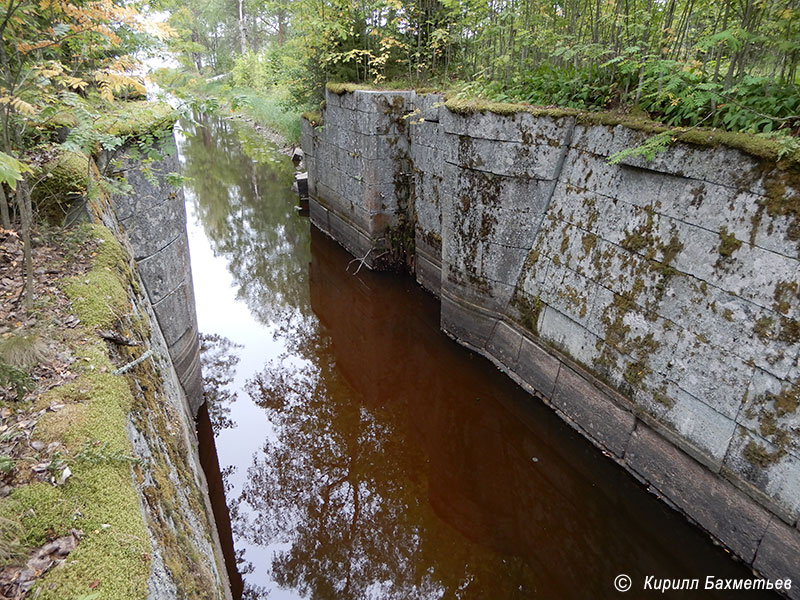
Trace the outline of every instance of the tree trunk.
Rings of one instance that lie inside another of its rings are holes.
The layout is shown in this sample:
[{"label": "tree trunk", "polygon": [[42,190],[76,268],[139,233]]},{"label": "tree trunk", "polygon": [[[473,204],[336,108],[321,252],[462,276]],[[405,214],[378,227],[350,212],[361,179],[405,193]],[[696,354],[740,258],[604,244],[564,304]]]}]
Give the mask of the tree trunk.
[{"label": "tree trunk", "polygon": [[24,305],[26,310],[30,311],[33,306],[33,266],[31,242],[32,212],[30,192],[27,185],[27,181],[24,179],[18,183],[16,194],[16,200],[18,205],[21,218],[21,235],[23,243],[24,287]]},{"label": "tree trunk", "polygon": [[0,184],[0,219],[2,222],[2,227],[7,230],[11,228],[11,224],[10,220],[9,209],[7,198],[5,192],[4,186]]},{"label": "tree trunk", "polygon": [[240,42],[240,51],[243,56],[246,52],[247,48],[245,30],[244,17],[243,4],[244,0],[238,0],[238,9],[239,17],[238,22]]}]

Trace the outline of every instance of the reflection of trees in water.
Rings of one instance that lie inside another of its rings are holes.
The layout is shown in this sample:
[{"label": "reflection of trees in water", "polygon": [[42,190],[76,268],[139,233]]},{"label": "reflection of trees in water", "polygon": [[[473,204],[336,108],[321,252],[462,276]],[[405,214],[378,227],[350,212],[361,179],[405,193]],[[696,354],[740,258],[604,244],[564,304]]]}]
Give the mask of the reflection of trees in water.
[{"label": "reflection of trees in water", "polygon": [[283,156],[250,127],[203,114],[199,119],[201,126],[194,129],[187,125],[188,139],[181,149],[185,159],[187,184],[195,209],[216,254],[225,256],[230,271],[238,286],[238,297],[244,300],[253,315],[265,324],[308,313],[308,283],[304,266],[309,262],[308,222],[295,216],[296,200],[291,190],[293,167],[288,157]]},{"label": "reflection of trees in water", "polygon": [[271,567],[273,580],[312,598],[385,598],[390,599],[524,597],[530,593],[531,573],[517,558],[502,559],[465,540],[459,533],[436,517],[427,502],[427,485],[424,453],[394,431],[396,418],[383,409],[364,407],[358,395],[334,368],[334,357],[323,336],[317,335],[315,340],[305,340],[318,348],[313,362],[298,366],[285,360],[271,362],[248,382],[247,390],[253,400],[267,412],[278,436],[266,442],[250,467],[234,525],[237,535],[257,545],[284,544],[289,548],[275,552]]},{"label": "reflection of trees in water", "polygon": [[237,398],[236,392],[229,389],[235,376],[235,369],[241,358],[235,354],[235,349],[243,347],[227,338],[216,334],[200,334],[200,360],[203,374],[204,394],[208,409],[209,417],[215,436],[222,430],[235,427],[236,423],[230,418],[231,405]]}]

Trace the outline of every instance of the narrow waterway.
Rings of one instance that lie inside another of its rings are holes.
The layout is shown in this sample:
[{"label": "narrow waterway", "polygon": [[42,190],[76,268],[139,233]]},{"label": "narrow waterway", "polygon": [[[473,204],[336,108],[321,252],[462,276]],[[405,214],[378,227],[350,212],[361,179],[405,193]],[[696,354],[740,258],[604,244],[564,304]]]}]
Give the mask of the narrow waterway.
[{"label": "narrow waterway", "polygon": [[[751,573],[645,490],[625,472],[487,362],[457,345],[438,330],[438,302],[419,288],[411,278],[360,271],[344,251],[311,227],[295,210],[291,162],[247,126],[206,116],[201,127],[184,125],[189,134],[179,145],[186,183],[189,237],[200,330],[207,334],[204,372],[214,403],[210,413],[236,552],[248,597],[273,599],[614,598],[613,579],[624,572],[639,586],[645,577],[698,578],[747,576]],[[716,597],[703,589],[680,597]]]}]

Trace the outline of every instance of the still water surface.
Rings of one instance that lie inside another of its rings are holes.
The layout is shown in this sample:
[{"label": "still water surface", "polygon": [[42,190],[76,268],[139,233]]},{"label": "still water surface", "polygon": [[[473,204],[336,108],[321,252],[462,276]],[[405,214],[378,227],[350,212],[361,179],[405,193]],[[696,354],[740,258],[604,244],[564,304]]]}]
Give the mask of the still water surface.
[{"label": "still water surface", "polygon": [[[419,288],[411,278],[355,270],[351,257],[295,213],[291,162],[244,125],[205,116],[201,129],[186,125],[187,135],[179,145],[186,183],[190,244],[200,329],[206,334],[206,385],[216,400],[210,412],[246,597],[279,599],[616,598],[612,583],[618,573],[633,577],[635,598],[645,577],[746,577],[750,573],[648,493],[626,473],[485,361],[457,345],[438,330],[438,302]],[[695,597],[712,598],[714,594],[700,591]]]}]

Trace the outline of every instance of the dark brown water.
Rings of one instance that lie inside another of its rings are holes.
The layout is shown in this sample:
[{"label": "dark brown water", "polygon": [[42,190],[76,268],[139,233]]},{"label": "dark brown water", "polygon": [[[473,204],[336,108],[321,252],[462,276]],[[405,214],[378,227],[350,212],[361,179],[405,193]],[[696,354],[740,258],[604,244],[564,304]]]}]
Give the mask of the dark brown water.
[{"label": "dark brown water", "polygon": [[[488,363],[454,343],[438,330],[438,302],[407,277],[353,271],[352,258],[295,214],[290,161],[264,145],[247,129],[208,119],[206,131],[180,144],[189,182],[190,240],[201,331],[227,337],[209,340],[205,373],[217,401],[210,411],[235,545],[248,596],[273,598],[425,598],[602,598],[659,595],[641,589],[645,577],[696,578],[750,576],[748,571],[640,486],[636,481]],[[621,572],[633,577],[633,589],[625,596],[614,591],[613,580]],[[666,596],[715,598],[715,594],[701,590]]]}]

